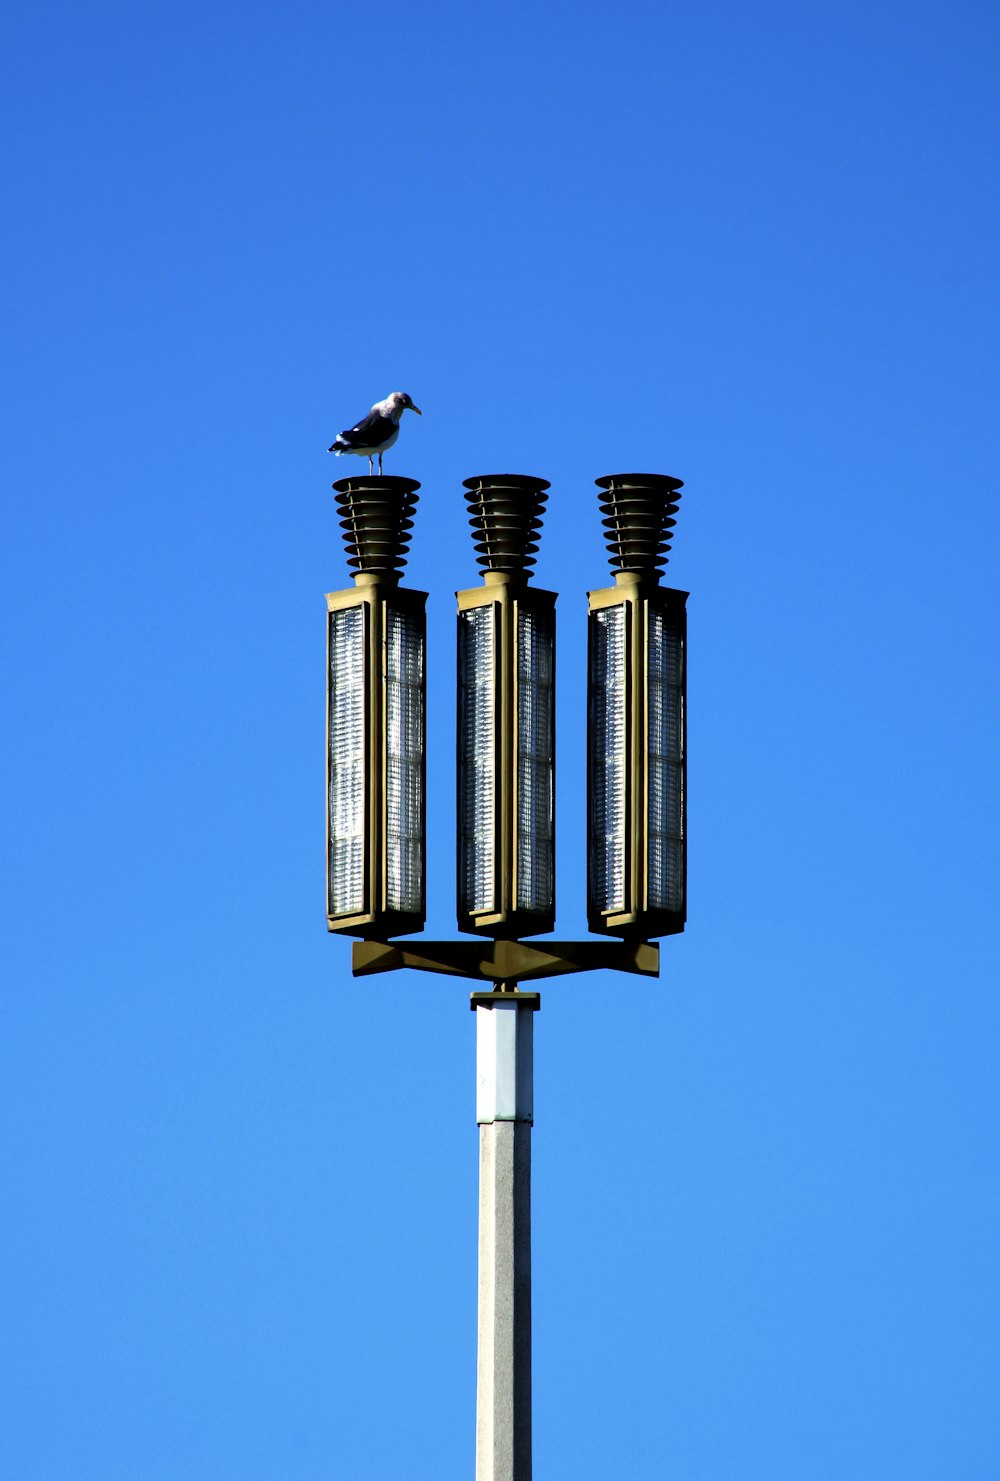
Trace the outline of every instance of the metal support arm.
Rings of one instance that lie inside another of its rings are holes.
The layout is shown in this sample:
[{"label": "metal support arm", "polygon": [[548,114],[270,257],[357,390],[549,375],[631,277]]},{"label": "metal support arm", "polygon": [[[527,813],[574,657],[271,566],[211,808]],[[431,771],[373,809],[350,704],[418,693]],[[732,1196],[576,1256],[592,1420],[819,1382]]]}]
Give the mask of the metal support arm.
[{"label": "metal support arm", "polygon": [[570,942],[545,941],[536,945],[514,940],[385,942],[357,941],[353,944],[352,971],[354,976],[369,975],[403,968],[510,984],[566,974],[597,970],[611,970],[655,977],[659,975],[659,945],[647,942],[598,941]]}]

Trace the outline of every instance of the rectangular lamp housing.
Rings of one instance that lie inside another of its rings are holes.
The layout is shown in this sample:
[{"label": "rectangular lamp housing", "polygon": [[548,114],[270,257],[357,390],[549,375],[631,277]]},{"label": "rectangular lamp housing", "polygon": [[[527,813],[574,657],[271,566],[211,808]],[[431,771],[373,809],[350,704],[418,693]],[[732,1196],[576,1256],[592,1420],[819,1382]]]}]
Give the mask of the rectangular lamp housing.
[{"label": "rectangular lamp housing", "polygon": [[555,594],[512,582],[501,582],[458,593],[458,773],[457,912],[459,929],[496,937],[516,938],[552,930],[555,916]]},{"label": "rectangular lamp housing", "polygon": [[328,595],[327,728],[327,913],[329,930],[368,939],[381,939],[422,929],[425,917],[425,871],[426,594],[372,582]]},{"label": "rectangular lamp housing", "polygon": [[588,675],[588,923],[593,932],[645,940],[682,931],[686,920],[686,593],[637,580],[625,581],[613,588],[590,592]]}]

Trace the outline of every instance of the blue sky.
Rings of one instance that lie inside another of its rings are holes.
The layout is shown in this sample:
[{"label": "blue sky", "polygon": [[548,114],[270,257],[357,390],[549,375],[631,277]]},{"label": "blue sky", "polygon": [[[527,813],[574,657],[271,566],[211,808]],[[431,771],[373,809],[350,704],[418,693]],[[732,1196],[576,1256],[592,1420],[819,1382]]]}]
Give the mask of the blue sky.
[{"label": "blue sky", "polygon": [[423,484],[407,584],[430,592],[430,932],[453,936],[454,591],[476,581],[461,479],[508,469],[552,480],[537,580],[559,593],[558,936],[584,934],[582,733],[586,589],[608,583],[593,478],[641,468],[686,480],[670,580],[690,592],[690,928],[665,946],[661,983],[589,976],[546,986],[536,1029],[534,1176],[535,1465],[538,1477],[664,1476],[676,1481],[994,1481],[998,1460],[996,833],[998,11],[980,0],[924,3],[413,6],[41,4],[8,14],[1,89],[10,127],[2,292],[8,362],[2,602],[4,837],[4,1409],[0,1470],[14,1481],[295,1481],[471,1475],[474,1413],[476,1153],[473,1026],[464,985],[416,975],[352,982],[347,943],[326,937],[323,902],[323,592],[347,585],[325,449],[335,433],[397,387],[419,404],[385,466]]}]

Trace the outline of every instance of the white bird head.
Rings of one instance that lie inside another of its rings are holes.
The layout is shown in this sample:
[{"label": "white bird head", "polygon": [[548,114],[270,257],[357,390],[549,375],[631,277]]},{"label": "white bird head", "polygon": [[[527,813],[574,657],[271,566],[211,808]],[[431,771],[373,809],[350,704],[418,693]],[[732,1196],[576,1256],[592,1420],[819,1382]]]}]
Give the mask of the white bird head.
[{"label": "white bird head", "polygon": [[394,420],[398,421],[403,411],[407,409],[413,410],[417,415],[422,415],[421,410],[413,402],[410,396],[406,393],[398,391],[392,393],[372,410],[379,410]]}]

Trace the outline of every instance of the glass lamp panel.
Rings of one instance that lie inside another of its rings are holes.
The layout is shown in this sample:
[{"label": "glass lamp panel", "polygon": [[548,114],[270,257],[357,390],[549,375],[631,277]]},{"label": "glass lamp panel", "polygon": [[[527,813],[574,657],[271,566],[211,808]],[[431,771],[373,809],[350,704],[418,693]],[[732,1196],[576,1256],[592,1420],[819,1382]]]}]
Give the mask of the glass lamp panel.
[{"label": "glass lamp panel", "polygon": [[424,636],[422,623],[416,614],[387,606],[385,622],[386,644],[386,908],[406,912],[419,912],[422,907],[423,881],[423,780],[422,741],[424,726]]},{"label": "glass lamp panel", "polygon": [[365,909],[365,609],[360,605],[330,613],[330,697],[328,751],[329,785],[329,890],[328,909],[330,916],[356,914]]},{"label": "glass lamp panel", "polygon": [[553,802],[554,736],[554,618],[551,611],[529,611],[518,605],[517,628],[517,908],[534,912],[549,912],[553,906],[554,856]]},{"label": "glass lamp panel", "polygon": [[491,603],[459,613],[459,899],[462,912],[479,913],[494,909],[495,811],[495,605]]},{"label": "glass lamp panel", "polygon": [[647,862],[648,907],[678,912],[684,909],[684,782],[684,647],[682,623],[673,615],[650,607],[647,620],[648,770]]},{"label": "glass lamp panel", "polygon": [[591,911],[611,914],[626,909],[625,775],[626,767],[626,608],[621,605],[593,611],[589,698],[591,815],[589,821]]}]

